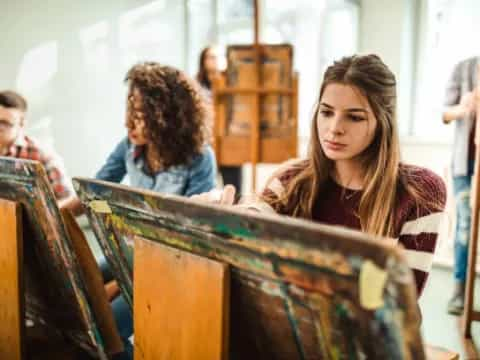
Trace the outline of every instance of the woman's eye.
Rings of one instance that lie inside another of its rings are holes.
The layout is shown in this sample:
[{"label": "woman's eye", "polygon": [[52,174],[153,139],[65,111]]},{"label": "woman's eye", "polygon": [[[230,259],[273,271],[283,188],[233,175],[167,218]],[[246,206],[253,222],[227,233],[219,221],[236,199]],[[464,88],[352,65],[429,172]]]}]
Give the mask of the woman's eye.
[{"label": "woman's eye", "polygon": [[352,121],[357,122],[359,122],[365,120],[365,118],[361,116],[351,115],[349,115],[349,117]]},{"label": "woman's eye", "polygon": [[333,113],[331,110],[321,110],[320,113],[323,117],[328,117],[334,114]]}]

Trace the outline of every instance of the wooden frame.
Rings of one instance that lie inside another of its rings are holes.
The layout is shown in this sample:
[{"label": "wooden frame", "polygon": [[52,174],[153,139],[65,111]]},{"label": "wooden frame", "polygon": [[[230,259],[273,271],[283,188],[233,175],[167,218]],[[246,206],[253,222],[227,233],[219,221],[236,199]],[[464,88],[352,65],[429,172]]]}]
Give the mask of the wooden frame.
[{"label": "wooden frame", "polygon": [[477,254],[479,230],[480,208],[480,120],[480,70],[478,74],[476,94],[476,113],[475,154],[475,159],[474,172],[472,180],[471,193],[471,222],[468,255],[468,260],[466,284],[465,299],[463,333],[466,338],[471,338],[471,323],[474,321],[480,321],[480,311],[475,311],[473,307],[474,305],[474,299],[476,272]]},{"label": "wooden frame", "polygon": [[[343,357],[349,354],[354,358],[365,356],[370,359],[424,359],[425,355],[419,329],[419,319],[413,277],[398,247],[381,243],[362,233],[284,217],[259,215],[221,207],[199,204],[184,198],[167,196],[94,180],[74,179],[74,185],[82,201],[88,208],[88,216],[112,266],[123,268],[116,280],[122,285],[124,273],[130,272],[132,264],[124,265],[125,259],[131,259],[131,255],[122,255],[117,259],[118,252],[140,236],[150,242],[225,263],[231,267],[230,328],[229,354],[232,359],[261,358],[290,359]],[[126,298],[132,299],[131,279],[121,286]],[[162,274],[150,273],[150,281]]]},{"label": "wooden frame", "polygon": [[[37,325],[45,326],[54,332],[60,334],[95,357],[106,360],[108,355],[124,349],[114,324],[113,315],[107,300],[102,280],[95,282],[95,270],[101,278],[100,272],[86,241],[71,215],[65,211],[62,215],[57,206],[56,201],[42,165],[35,161],[0,157],[0,198],[21,204],[23,218],[21,229],[23,235],[23,262],[16,265],[23,270],[25,278],[25,311],[25,317]],[[0,228],[0,235],[6,230]]]},{"label": "wooden frame", "polygon": [[23,260],[23,246],[22,221],[20,208],[17,202],[0,199],[0,229],[2,229],[0,239],[0,274],[2,274],[2,278],[0,282],[0,317],[2,320],[2,325],[0,328],[0,359],[20,360],[24,355],[24,315],[23,282],[22,266]]},{"label": "wooden frame", "polygon": [[[293,72],[292,68],[293,56],[293,48],[289,45],[272,45],[260,44],[258,27],[259,17],[258,4],[255,0],[254,29],[254,44],[247,46],[229,46],[227,51],[229,60],[227,72],[214,81],[212,91],[215,116],[214,135],[214,147],[218,163],[222,165],[241,165],[247,162],[252,162],[252,188],[256,188],[256,164],[260,162],[277,163],[285,161],[297,156],[298,138],[297,132],[298,124],[298,74]],[[260,119],[263,112],[262,107],[267,98],[271,99],[276,97],[288,104],[291,115],[291,123],[286,132],[278,136],[263,136],[260,129]],[[267,54],[273,49],[283,47],[290,50],[290,64],[286,70],[289,81],[287,85],[280,86],[265,85],[263,78],[263,61]],[[232,72],[231,55],[232,51],[251,51],[253,60],[254,70],[251,75],[251,85],[247,86],[229,83],[228,73]],[[227,110],[229,101],[233,102],[235,98],[242,98],[248,100],[243,106],[248,107],[249,134],[229,134],[227,130],[229,114]]]}]

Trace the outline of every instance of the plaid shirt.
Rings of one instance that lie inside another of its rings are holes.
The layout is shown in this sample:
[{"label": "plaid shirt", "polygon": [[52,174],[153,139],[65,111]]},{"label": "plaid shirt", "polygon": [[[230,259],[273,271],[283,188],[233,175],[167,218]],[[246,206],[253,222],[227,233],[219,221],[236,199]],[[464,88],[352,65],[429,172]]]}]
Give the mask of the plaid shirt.
[{"label": "plaid shirt", "polygon": [[22,159],[35,160],[41,162],[44,167],[53,190],[57,199],[63,199],[73,194],[73,191],[71,185],[68,181],[61,160],[55,153],[47,152],[39,147],[32,139],[24,135],[20,135],[8,150],[5,156]]}]

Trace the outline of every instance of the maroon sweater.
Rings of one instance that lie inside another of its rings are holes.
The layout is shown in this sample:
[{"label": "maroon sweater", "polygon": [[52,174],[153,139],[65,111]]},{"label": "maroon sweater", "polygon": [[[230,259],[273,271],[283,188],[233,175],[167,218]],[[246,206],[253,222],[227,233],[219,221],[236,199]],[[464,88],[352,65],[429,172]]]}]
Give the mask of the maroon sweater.
[{"label": "maroon sweater", "polygon": [[[408,183],[416,182],[416,187],[420,190],[425,198],[438,204],[439,209],[430,209],[424,204],[418,204],[415,200],[403,187],[399,186],[395,209],[394,236],[405,247],[404,251],[408,264],[412,268],[416,283],[418,296],[420,296],[425,284],[432,262],[440,225],[443,218],[443,211],[446,200],[446,188],[441,178],[429,170],[415,166],[407,165],[399,165]],[[357,212],[362,192],[344,188],[331,179],[322,187],[314,207],[312,220],[332,225],[337,225],[359,230],[361,229],[360,223]],[[306,166],[306,162],[301,162],[292,167],[291,165],[280,171],[269,182],[262,193],[274,198],[279,196],[285,188],[289,181],[293,178]]]}]

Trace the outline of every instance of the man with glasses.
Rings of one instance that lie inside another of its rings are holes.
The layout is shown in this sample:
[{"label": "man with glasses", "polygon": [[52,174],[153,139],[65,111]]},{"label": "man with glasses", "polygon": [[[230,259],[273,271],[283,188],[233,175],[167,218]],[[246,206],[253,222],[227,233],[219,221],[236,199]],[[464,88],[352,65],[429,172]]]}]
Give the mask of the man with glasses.
[{"label": "man with glasses", "polygon": [[42,163],[44,167],[60,207],[64,206],[68,207],[73,194],[72,188],[65,175],[61,161],[58,156],[39,147],[36,142],[24,134],[25,117],[27,109],[27,102],[22,96],[15,92],[11,91],[0,91],[0,156],[17,158],[22,159],[36,160]]}]

